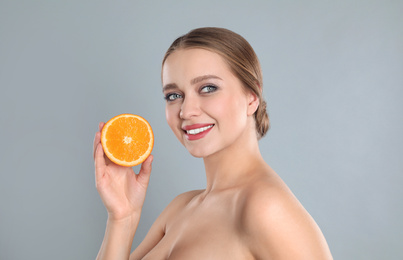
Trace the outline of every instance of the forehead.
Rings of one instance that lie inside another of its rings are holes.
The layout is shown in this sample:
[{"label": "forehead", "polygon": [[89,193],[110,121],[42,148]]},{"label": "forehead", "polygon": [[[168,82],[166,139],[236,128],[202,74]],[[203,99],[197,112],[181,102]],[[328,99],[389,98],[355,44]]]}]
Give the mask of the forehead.
[{"label": "forehead", "polygon": [[198,48],[193,48],[189,49],[181,49],[175,51],[167,57],[162,69],[162,80],[164,84],[166,83],[175,82],[179,80],[187,80],[204,75],[215,75],[224,77],[229,74],[232,74],[226,61],[217,53],[209,50]]}]

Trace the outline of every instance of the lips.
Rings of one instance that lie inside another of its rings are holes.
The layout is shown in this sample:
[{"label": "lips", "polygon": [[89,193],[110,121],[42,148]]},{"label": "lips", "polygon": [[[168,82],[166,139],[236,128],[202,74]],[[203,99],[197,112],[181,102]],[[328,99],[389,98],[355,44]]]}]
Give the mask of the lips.
[{"label": "lips", "polygon": [[196,124],[192,125],[184,126],[182,129],[184,130],[186,138],[189,140],[197,140],[202,138],[209,133],[214,126],[214,124]]}]

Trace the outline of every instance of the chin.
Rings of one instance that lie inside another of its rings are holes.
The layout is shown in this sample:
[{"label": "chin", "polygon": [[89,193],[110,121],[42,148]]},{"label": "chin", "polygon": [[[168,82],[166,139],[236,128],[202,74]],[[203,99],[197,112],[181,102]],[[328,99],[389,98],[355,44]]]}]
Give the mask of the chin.
[{"label": "chin", "polygon": [[202,151],[193,149],[189,149],[189,148],[185,146],[185,147],[192,156],[198,158],[203,158],[209,155],[210,154],[206,153],[206,151]]},{"label": "chin", "polygon": [[187,146],[185,144],[185,147],[192,156],[198,158],[205,158],[210,156],[214,154],[218,151],[221,149],[216,149],[219,147],[213,146],[209,146],[207,145],[195,147]]},{"label": "chin", "polygon": [[200,155],[202,154],[190,153],[193,157],[198,158],[203,158],[206,156]]}]

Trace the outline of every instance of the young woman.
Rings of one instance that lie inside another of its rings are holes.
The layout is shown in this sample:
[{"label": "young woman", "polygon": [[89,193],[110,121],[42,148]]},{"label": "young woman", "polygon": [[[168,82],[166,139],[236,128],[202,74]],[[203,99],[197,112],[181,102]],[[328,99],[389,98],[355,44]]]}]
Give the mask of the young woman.
[{"label": "young woman", "polygon": [[188,260],[207,259],[332,259],[328,246],[318,226],[281,179],[263,159],[259,151],[258,140],[265,135],[270,126],[262,93],[262,77],[259,62],[252,48],[244,38],[234,32],[220,28],[198,28],[174,41],[163,59],[162,72],[163,93],[166,100],[166,119],[174,134],[193,156],[203,158],[207,181],[206,189],[187,192],[176,197],[160,215],[141,244],[130,254],[132,242],[139,221],[151,170],[152,155],[145,161],[137,175],[131,169],[114,165],[105,158],[100,143],[100,132],[96,133],[94,143],[96,178],[96,186],[108,212],[108,218],[105,237],[98,255],[98,259],[184,259]]}]

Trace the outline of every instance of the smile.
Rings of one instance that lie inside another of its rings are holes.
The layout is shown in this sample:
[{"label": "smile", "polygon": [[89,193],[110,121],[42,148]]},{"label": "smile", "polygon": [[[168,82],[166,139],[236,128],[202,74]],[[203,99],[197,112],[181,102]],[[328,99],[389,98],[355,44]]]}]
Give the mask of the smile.
[{"label": "smile", "polygon": [[183,126],[182,129],[184,131],[186,139],[189,141],[195,141],[201,139],[207,135],[213,128],[216,125],[212,124],[195,124],[191,125]]},{"label": "smile", "polygon": [[188,130],[186,130],[186,133],[190,135],[195,135],[205,131],[211,128],[212,127],[214,126],[212,125],[208,125],[210,126],[207,126],[199,128]]}]

